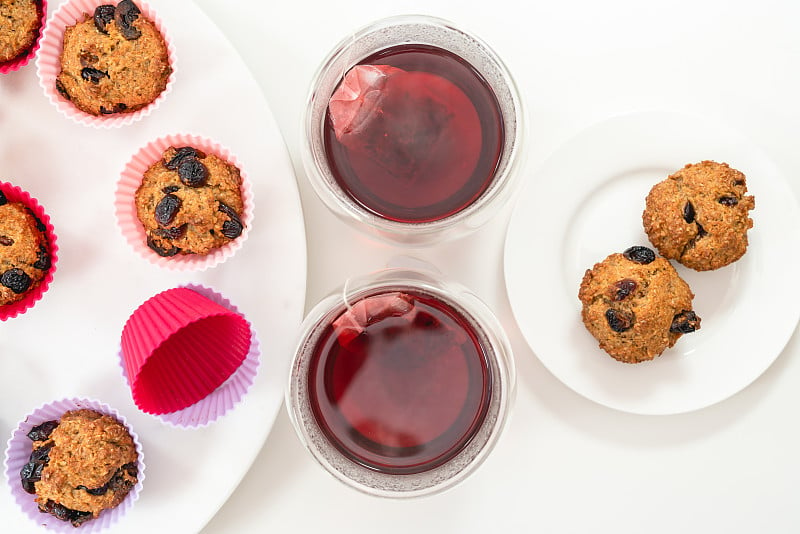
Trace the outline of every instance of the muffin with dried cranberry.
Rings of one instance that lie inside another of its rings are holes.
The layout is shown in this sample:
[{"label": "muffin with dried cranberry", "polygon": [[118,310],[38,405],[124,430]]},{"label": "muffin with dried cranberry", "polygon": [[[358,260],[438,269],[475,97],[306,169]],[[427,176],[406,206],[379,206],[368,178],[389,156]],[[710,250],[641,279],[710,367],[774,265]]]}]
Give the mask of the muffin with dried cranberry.
[{"label": "muffin with dried cranberry", "polygon": [[46,227],[34,214],[30,209],[20,202],[10,202],[0,189],[0,306],[9,305],[19,301],[41,284],[51,266],[50,248],[46,233]]},{"label": "muffin with dried cranberry", "polygon": [[41,0],[0,0],[0,64],[14,60],[29,53],[39,37],[42,25],[43,6]]},{"label": "muffin with dried cranberry", "polygon": [[755,207],[754,197],[746,194],[747,188],[745,175],[727,164],[710,161],[704,161],[694,164],[689,164],[653,187],[647,196],[645,209],[642,216],[644,228],[651,242],[665,258],[674,259],[687,267],[700,271],[713,270],[737,261],[745,254],[748,244],[747,232],[754,224],[748,213]]},{"label": "muffin with dried cranberry", "polygon": [[641,246],[634,246],[621,253],[612,254],[586,271],[579,289],[579,298],[582,304],[582,317],[585,327],[599,342],[600,347],[617,360],[627,363],[637,363],[654,359],[666,349],[673,346],[682,335],[693,332],[700,328],[700,319],[692,309],[693,294],[687,283],[680,277],[669,261],[656,255],[651,249]]},{"label": "muffin with dried cranberry", "polygon": [[46,421],[32,428],[27,435],[32,442],[32,450],[29,460],[20,470],[20,480],[24,491],[36,495],[35,500],[41,512],[48,513],[77,527],[89,520],[97,518],[102,511],[117,507],[126,497],[138,481],[138,454],[134,440],[126,427],[113,417],[91,409],[78,409],[66,412],[57,420]]},{"label": "muffin with dried cranberry", "polygon": [[136,213],[146,233],[148,246],[160,255],[165,257],[190,254],[205,255],[240,237],[244,229],[242,221],[244,206],[242,195],[242,178],[239,168],[214,154],[206,153],[192,146],[170,147],[163,153],[162,157],[147,169],[135,194]]},{"label": "muffin with dried cranberry", "polygon": [[55,85],[59,94],[74,104],[79,109],[94,116],[132,113],[152,104],[166,88],[172,69],[168,48],[165,39],[153,21],[144,16],[132,0],[122,0],[117,5],[107,4],[98,6],[92,15],[85,14],[84,19],[65,29],[60,57],[60,71],[56,78]]}]

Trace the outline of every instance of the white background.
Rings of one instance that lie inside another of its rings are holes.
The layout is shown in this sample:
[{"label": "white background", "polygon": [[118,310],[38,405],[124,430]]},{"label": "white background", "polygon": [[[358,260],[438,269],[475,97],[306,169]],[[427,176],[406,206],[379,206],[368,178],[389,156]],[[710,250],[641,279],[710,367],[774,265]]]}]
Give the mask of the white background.
[{"label": "white background", "polygon": [[[323,471],[302,447],[283,411],[249,474],[203,533],[252,532],[536,532],[549,533],[800,532],[800,435],[797,408],[800,403],[800,343],[797,332],[775,364],[751,386],[726,401],[697,412],[665,417],[634,416],[601,407],[571,391],[546,371],[522,339],[509,308],[502,274],[503,217],[471,238],[414,254],[434,262],[442,271],[474,289],[498,312],[513,342],[518,372],[518,393],[512,419],[494,453],[472,478],[448,493],[423,500],[396,502],[367,497],[347,488]],[[369,242],[332,217],[311,191],[300,164],[299,141],[307,88],[318,65],[331,48],[351,31],[385,15],[419,12],[445,17],[476,33],[496,49],[515,75],[529,113],[528,179],[553,150],[590,124],[621,113],[645,110],[676,110],[700,114],[743,133],[768,153],[800,197],[800,4],[792,0],[750,1],[694,0],[651,2],[632,0],[503,1],[375,0],[368,2],[275,2],[196,0],[238,49],[263,89],[285,138],[297,172],[305,213],[309,252],[307,309],[348,276],[381,267],[395,250]],[[764,295],[765,309],[753,313],[769,313],[768,294]]]},{"label": "white background", "polygon": [[[800,31],[800,4],[792,0],[743,1],[703,0],[644,2],[640,0],[492,2],[429,0],[311,1],[195,0],[238,49],[262,89],[282,131],[297,173],[305,216],[308,242],[307,309],[348,277],[382,267],[392,256],[404,251],[434,263],[445,274],[470,287],[492,307],[506,326],[516,355],[518,390],[511,421],[494,452],[472,478],[445,494],[415,501],[391,501],[368,497],[346,487],[322,470],[301,446],[284,410],[240,486],[202,532],[206,534],[265,532],[392,533],[424,532],[659,533],[800,533],[800,435],[797,408],[800,404],[800,336],[796,333],[774,365],[748,388],[724,402],[690,414],[656,417],[630,415],[599,406],[566,388],[541,365],[522,339],[510,310],[503,280],[503,240],[509,209],[476,235],[428,250],[403,251],[373,242],[335,219],[310,190],[300,163],[301,124],[309,83],[320,61],[342,37],[377,18],[404,13],[423,13],[444,17],[477,34],[497,51],[515,75],[528,112],[527,166],[523,180],[534,180],[536,168],[560,145],[592,123],[623,113],[646,110],[674,110],[700,114],[745,134],[772,159],[800,198]],[[764,306],[753,313],[770,313],[768,294],[782,290],[765,283]],[[749,336],[767,335],[762,332],[741,332]]]}]

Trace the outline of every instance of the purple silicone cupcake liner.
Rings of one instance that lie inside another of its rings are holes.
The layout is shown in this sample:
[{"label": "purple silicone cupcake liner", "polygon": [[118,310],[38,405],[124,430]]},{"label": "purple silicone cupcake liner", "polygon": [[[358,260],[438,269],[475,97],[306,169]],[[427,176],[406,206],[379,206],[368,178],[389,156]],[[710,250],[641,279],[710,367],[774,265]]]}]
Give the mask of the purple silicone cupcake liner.
[{"label": "purple silicone cupcake liner", "polygon": [[[159,419],[163,422],[175,427],[190,428],[201,428],[209,425],[221,417],[241,402],[254,382],[260,363],[260,344],[257,338],[256,332],[251,322],[247,320],[251,333],[251,339],[249,351],[239,368],[223,383],[207,396],[194,404],[178,411],[158,415],[148,414]],[[182,284],[181,286],[194,291],[214,302],[236,313],[240,313],[237,307],[219,293],[208,287],[196,284]],[[124,359],[121,348],[118,355],[122,374],[126,384],[131,387],[124,363]]]},{"label": "purple silicone cupcake liner", "polygon": [[[48,531],[62,533],[97,533],[109,528],[130,510],[139,496],[145,477],[145,465],[142,447],[137,435],[130,426],[125,418],[106,404],[96,400],[75,398],[70,398],[44,404],[29,414],[20,422],[8,441],[4,461],[4,470],[13,499],[19,506],[22,512],[37,524],[45,527]],[[78,409],[91,409],[112,416],[125,426],[133,439],[137,452],[138,481],[125,498],[117,507],[104,511],[96,518],[85,523],[76,529],[68,522],[59,520],[52,515],[40,512],[34,496],[24,491],[20,481],[20,470],[28,462],[32,448],[32,442],[26,435],[33,427],[46,421],[59,419],[64,413]]]}]

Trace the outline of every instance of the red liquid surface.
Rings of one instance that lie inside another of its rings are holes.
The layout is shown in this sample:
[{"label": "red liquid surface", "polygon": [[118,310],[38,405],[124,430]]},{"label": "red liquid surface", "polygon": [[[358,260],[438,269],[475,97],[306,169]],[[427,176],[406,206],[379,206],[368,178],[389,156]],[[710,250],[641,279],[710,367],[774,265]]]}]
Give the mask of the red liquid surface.
[{"label": "red liquid surface", "polygon": [[329,110],[324,133],[328,163],[337,182],[352,198],[366,209],[387,219],[403,222],[426,222],[445,218],[465,208],[481,195],[493,180],[502,149],[504,132],[502,120],[495,94],[477,71],[460,57],[439,48],[417,44],[396,46],[364,59],[360,65],[386,65],[406,71],[387,78],[375,118],[364,131],[340,140],[335,134]]},{"label": "red liquid surface", "polygon": [[491,379],[482,345],[463,316],[441,301],[422,294],[402,294],[411,309],[391,309],[390,299],[397,299],[398,292],[363,299],[327,327],[316,346],[310,366],[308,382],[313,413],[323,431],[334,446],[353,461],[382,472],[404,474],[426,471],[444,463],[461,451],[474,435],[486,416],[491,390]]}]

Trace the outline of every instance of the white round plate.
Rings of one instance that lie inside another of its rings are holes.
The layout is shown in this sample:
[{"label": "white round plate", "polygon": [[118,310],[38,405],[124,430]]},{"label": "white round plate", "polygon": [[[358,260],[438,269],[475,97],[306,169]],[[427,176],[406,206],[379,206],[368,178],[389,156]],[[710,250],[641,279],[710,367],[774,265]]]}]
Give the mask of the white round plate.
[{"label": "white round plate", "polygon": [[[122,413],[140,436],[147,464],[146,477],[139,501],[114,529],[116,533],[161,532],[186,533],[200,531],[237,486],[262,447],[281,406],[296,334],[303,316],[306,275],[306,245],[301,206],[293,169],[283,140],[258,84],[222,33],[193,2],[186,0],[148,0],[174,40],[178,65],[174,89],[151,115],[130,126],[106,131],[76,124],[60,115],[42,94],[33,62],[17,72],[0,77],[0,179],[16,184],[37,198],[53,222],[59,245],[57,269],[48,293],[25,314],[0,323],[0,440],[3,446],[22,417],[44,402],[71,397],[97,398]],[[157,292],[191,282],[215,288],[251,320],[261,344],[261,362],[256,380],[240,404],[207,428],[187,429],[170,426],[137,410],[122,376],[117,356],[123,324],[138,305]],[[255,207],[251,232],[240,250],[224,263],[201,273],[185,273],[158,268],[134,253],[115,224],[113,201],[119,174],[134,153],[151,140],[172,133],[189,133],[209,138],[230,149],[247,172],[253,186]],[[4,479],[0,493],[1,531],[19,533],[42,531],[14,505]]]},{"label": "white round plate", "polygon": [[[613,118],[585,130],[556,151],[531,178],[514,209],[505,246],[505,273],[509,301],[522,334],[542,363],[569,388],[594,401],[617,410],[641,414],[673,414],[696,410],[726,399],[747,386],[771,365],[791,337],[800,315],[800,285],[795,280],[800,267],[800,208],[784,178],[762,152],[735,133],[698,117],[666,112],[642,112]],[[582,324],[578,291],[584,272],[613,252],[621,252],[632,245],[650,245],[641,222],[644,200],[651,187],[688,163],[707,159],[728,163],[746,174],[749,193],[757,199],[747,254],[737,262],[716,271],[696,272],[673,262],[681,277],[687,281],[695,294],[694,309],[702,319],[701,330],[682,336],[676,345],[651,362],[624,365],[605,354]]]}]

